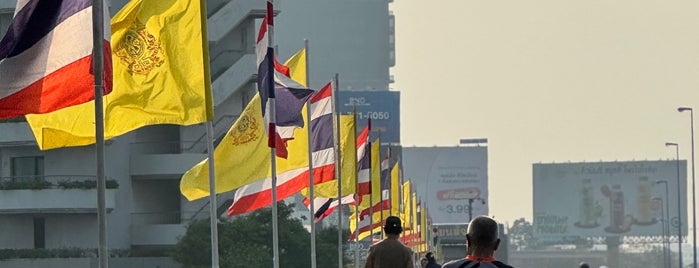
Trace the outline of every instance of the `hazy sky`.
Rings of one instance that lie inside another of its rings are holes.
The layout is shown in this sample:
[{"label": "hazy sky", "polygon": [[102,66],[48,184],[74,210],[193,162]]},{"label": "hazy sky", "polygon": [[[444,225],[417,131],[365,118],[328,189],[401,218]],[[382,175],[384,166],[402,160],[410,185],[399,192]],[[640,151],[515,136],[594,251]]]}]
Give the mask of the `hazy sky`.
[{"label": "hazy sky", "polygon": [[572,1],[568,0],[509,1],[440,0],[435,1],[395,0],[390,7],[396,17],[396,65],[392,70],[396,81],[392,88],[401,92],[401,139],[404,146],[457,145],[459,138],[486,137],[489,141],[489,194],[491,215],[508,222],[520,217],[532,218],[532,163],[674,159],[674,148],[664,147],[666,141],[680,142],[680,158],[690,160],[690,114],[676,112],[677,106],[691,106],[699,111],[699,1],[599,0]]}]

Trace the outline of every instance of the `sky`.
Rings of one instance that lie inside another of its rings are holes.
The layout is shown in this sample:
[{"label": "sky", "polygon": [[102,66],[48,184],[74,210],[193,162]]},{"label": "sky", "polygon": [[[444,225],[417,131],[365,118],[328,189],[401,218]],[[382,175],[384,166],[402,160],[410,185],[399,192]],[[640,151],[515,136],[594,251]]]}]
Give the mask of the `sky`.
[{"label": "sky", "polygon": [[396,65],[390,70],[396,79],[392,88],[401,92],[401,139],[403,146],[457,145],[459,138],[488,138],[490,215],[510,223],[521,217],[532,219],[532,163],[546,163],[675,159],[675,148],[664,146],[665,142],[680,143],[680,158],[690,160],[690,114],[676,111],[679,106],[699,107],[699,1],[601,0],[572,1],[568,0],[510,1],[439,0],[435,1],[396,0],[389,6],[396,16]]}]

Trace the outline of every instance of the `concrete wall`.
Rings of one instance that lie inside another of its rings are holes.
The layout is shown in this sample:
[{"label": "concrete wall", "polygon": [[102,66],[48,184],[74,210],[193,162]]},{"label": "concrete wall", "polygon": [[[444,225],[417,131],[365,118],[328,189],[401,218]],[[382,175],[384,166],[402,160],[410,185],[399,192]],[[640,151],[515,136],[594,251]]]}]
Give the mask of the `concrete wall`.
[{"label": "concrete wall", "polygon": [[33,220],[31,216],[1,215],[0,216],[0,248],[5,248],[28,249],[34,247],[33,224]]}]

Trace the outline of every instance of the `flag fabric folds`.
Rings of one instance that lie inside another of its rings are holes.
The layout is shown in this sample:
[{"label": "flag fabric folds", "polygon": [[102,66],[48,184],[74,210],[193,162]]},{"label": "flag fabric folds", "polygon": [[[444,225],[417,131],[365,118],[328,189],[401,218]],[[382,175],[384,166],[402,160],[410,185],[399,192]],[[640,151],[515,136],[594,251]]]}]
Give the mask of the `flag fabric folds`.
[{"label": "flag fabric folds", "polygon": [[[57,1],[53,0],[26,0],[17,2],[15,16],[6,34],[0,41],[0,119],[9,118],[30,114],[46,113],[90,101],[94,98],[94,75],[92,63],[93,41],[92,0]],[[112,90],[112,75],[111,52],[109,40],[110,33],[108,5],[104,4],[103,48],[104,58],[103,81],[105,94]]]},{"label": "flag fabric folds", "polygon": [[[356,191],[356,151],[356,134],[355,115],[340,115],[340,129],[341,149],[341,182],[342,196],[355,193]],[[315,197],[320,197],[337,198],[338,194],[338,180],[334,179],[332,180],[320,183],[316,183],[314,190]],[[308,189],[304,189],[301,193],[305,196],[308,196]]]},{"label": "flag fabric folds", "polygon": [[[216,193],[222,193],[231,191],[256,181],[271,177],[271,162],[269,150],[267,150],[267,138],[264,128],[264,120],[262,116],[259,94],[256,94],[241,115],[232,126],[216,148],[214,152],[215,165]],[[286,159],[277,157],[277,177],[280,182],[300,175],[308,169],[308,133],[304,128],[296,131],[294,140],[288,142],[289,154]],[[208,171],[208,158],[193,167],[183,175],[180,184],[180,190],[189,201],[209,196]],[[297,99],[286,100],[280,98],[276,104],[278,105],[287,101],[305,101]]]},{"label": "flag fabric folds", "polygon": [[[205,53],[202,30],[205,26],[201,18],[200,0],[178,1],[156,1],[132,0],[111,19],[112,31],[111,45],[114,58],[114,91],[103,98],[105,106],[105,122],[104,133],[105,139],[110,139],[146,125],[167,124],[190,125],[210,120],[213,116],[208,65],[208,57]],[[94,103],[90,102],[43,115],[28,115],[27,119],[37,140],[39,147],[43,150],[62,147],[86,145],[94,143]]]},{"label": "flag fabric folds", "polygon": [[[332,90],[329,84],[312,96],[310,103],[311,107],[310,124],[312,158],[314,169],[314,182],[319,183],[334,179],[334,168],[333,125],[331,104],[332,98]],[[272,204],[271,193],[272,180],[270,178],[264,180],[255,182],[244,186],[236,191],[233,204],[228,208],[228,216],[249,212]],[[294,171],[295,177],[286,176],[284,172],[278,174],[277,185],[277,201],[282,200],[292,195],[309,186],[309,173],[307,170],[301,173]]]}]

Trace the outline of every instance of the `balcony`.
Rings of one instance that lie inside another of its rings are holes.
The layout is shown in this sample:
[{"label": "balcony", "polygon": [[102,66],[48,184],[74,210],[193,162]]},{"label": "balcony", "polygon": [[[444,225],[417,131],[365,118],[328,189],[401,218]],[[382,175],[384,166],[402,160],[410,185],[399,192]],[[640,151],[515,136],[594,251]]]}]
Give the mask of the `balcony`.
[{"label": "balcony", "polygon": [[[0,178],[0,214],[47,213],[97,213],[96,181],[94,176],[38,176],[32,177],[24,176],[22,177],[8,177]],[[116,182],[110,181],[109,186],[105,194],[105,204],[108,212],[112,211],[115,206]]]},{"label": "balcony", "polygon": [[185,235],[187,229],[185,224],[181,224],[181,213],[178,211],[171,211],[167,212],[142,212],[132,213],[131,235],[132,239],[132,245],[137,246],[152,246],[175,245],[181,237]]}]

